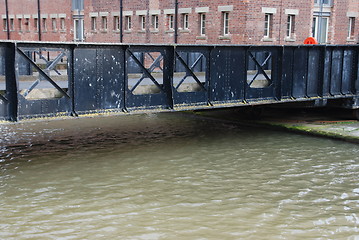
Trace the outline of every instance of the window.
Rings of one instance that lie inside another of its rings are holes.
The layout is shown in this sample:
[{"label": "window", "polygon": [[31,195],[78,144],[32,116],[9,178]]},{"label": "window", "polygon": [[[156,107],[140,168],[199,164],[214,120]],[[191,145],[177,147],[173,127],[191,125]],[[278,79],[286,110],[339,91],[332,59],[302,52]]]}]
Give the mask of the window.
[{"label": "window", "polygon": [[47,20],[48,19],[44,18],[42,20],[42,31],[45,32],[47,31]]},{"label": "window", "polygon": [[22,32],[22,20],[20,17],[18,20],[18,28],[19,32]]},{"label": "window", "polygon": [[60,18],[60,29],[61,31],[65,31],[66,27],[65,22],[65,18]]},{"label": "window", "polygon": [[24,21],[25,29],[28,33],[30,30],[30,19],[29,18],[25,18],[25,23]]},{"label": "window", "polygon": [[56,18],[52,18],[51,21],[52,31],[57,31],[57,23]]},{"label": "window", "polygon": [[101,30],[103,31],[107,31],[107,17],[106,16],[102,16],[101,19]]},{"label": "window", "polygon": [[316,5],[320,5],[321,3],[321,1],[322,1],[323,5],[331,6],[332,2],[331,0],[319,0],[314,0],[314,4]]},{"label": "window", "polygon": [[115,31],[119,31],[120,29],[120,21],[119,16],[114,16],[113,21],[114,26],[113,30]]},{"label": "window", "polygon": [[355,26],[355,17],[349,17],[348,35],[348,39],[352,39],[354,38]]},{"label": "window", "polygon": [[224,12],[222,13],[223,17],[223,35],[229,35],[229,12]]},{"label": "window", "polygon": [[77,41],[83,41],[84,39],[84,32],[83,23],[83,19],[74,19],[74,40]]},{"label": "window", "polygon": [[319,17],[317,16],[313,18],[312,33],[312,37],[316,38],[319,43],[324,43],[328,42],[328,31],[329,17]]},{"label": "window", "polygon": [[97,27],[96,24],[96,19],[97,21],[96,17],[91,17],[91,31],[96,31]]},{"label": "window", "polygon": [[265,16],[264,34],[264,37],[267,38],[271,38],[272,36],[272,23],[273,15],[268,13],[266,13]]},{"label": "window", "polygon": [[72,0],[72,10],[83,10],[84,8],[84,0]]},{"label": "window", "polygon": [[200,35],[205,35],[206,33],[206,17],[205,13],[201,13],[199,14],[200,18]]},{"label": "window", "polygon": [[38,31],[38,19],[36,18],[34,18],[34,27],[35,31]]},{"label": "window", "polygon": [[12,18],[10,18],[10,31],[14,31],[15,30],[14,27],[14,19]]},{"label": "window", "polygon": [[7,29],[7,20],[5,17],[3,20],[3,30],[6,31],[7,31],[8,27]]},{"label": "window", "polygon": [[174,28],[174,15],[170,14],[169,16],[168,14],[168,28],[169,30],[173,30]]},{"label": "window", "polygon": [[152,15],[152,20],[151,25],[152,23],[152,27],[154,30],[158,30],[159,24],[159,19],[158,15]]},{"label": "window", "polygon": [[125,30],[130,31],[132,28],[132,23],[131,16],[126,16],[125,18],[125,22],[126,26],[125,24]]},{"label": "window", "polygon": [[295,24],[295,15],[288,15],[287,20],[287,27],[286,34],[287,38],[293,39],[294,38]]},{"label": "window", "polygon": [[187,14],[182,14],[182,23],[183,29],[188,30],[189,28],[189,15]]},{"label": "window", "polygon": [[140,26],[141,30],[145,30],[146,28],[146,17],[144,15],[140,15]]}]

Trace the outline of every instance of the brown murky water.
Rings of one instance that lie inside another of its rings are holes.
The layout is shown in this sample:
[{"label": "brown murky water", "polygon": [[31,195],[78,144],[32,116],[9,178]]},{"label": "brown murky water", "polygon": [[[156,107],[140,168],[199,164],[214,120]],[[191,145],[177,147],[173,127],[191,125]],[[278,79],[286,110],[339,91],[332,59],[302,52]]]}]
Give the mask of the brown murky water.
[{"label": "brown murky water", "polygon": [[126,116],[46,122],[34,122],[0,125],[0,160],[0,239],[355,239],[359,239],[359,146],[330,140],[239,126],[232,124],[196,118],[185,114],[159,114],[157,115]]}]

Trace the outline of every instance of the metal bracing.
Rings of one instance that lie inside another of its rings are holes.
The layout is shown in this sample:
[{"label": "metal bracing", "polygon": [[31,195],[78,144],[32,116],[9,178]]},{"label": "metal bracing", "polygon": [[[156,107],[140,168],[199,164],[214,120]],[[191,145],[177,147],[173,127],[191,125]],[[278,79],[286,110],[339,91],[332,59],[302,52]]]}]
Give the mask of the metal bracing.
[{"label": "metal bracing", "polygon": [[160,63],[163,59],[163,58],[162,54],[155,59],[154,59],[150,53],[145,53],[150,56],[153,61],[150,67],[148,68],[146,68],[136,56],[128,49],[127,50],[127,54],[128,52],[130,56],[142,70],[142,75],[140,79],[138,79],[138,80],[130,90],[132,92],[138,87],[145,78],[149,78],[158,88],[160,90],[163,92],[164,92],[164,90],[162,86],[158,83],[154,76],[152,76],[152,71],[153,73],[154,69],[159,68],[162,70],[161,66],[160,68]]},{"label": "metal bracing", "polygon": [[[92,113],[114,112],[118,113],[133,112],[181,111],[191,109],[204,109],[290,102],[313,102],[313,106],[319,102],[324,105],[334,100],[350,108],[357,109],[359,96],[359,46],[354,45],[328,46],[322,45],[278,46],[204,45],[144,45],[71,43],[15,42],[0,42],[0,84],[0,119],[16,121],[26,118],[35,118],[47,116],[69,115],[74,116]],[[35,53],[39,61],[33,61],[30,56]]]},{"label": "metal bracing", "polygon": [[198,85],[205,91],[206,91],[206,89],[202,82],[201,82],[193,71],[196,66],[204,56],[205,55],[201,54],[200,55],[191,66],[188,66],[188,65],[184,60],[178,53],[176,50],[176,57],[185,68],[186,69],[186,73],[184,77],[181,79],[175,88],[177,90],[183,83],[186,79],[188,77],[193,77],[193,78]]},{"label": "metal bracing", "polygon": [[267,74],[264,69],[263,66],[267,64],[267,62],[271,59],[272,55],[271,53],[268,55],[262,63],[259,63],[257,59],[256,59],[252,53],[253,52],[248,51],[250,57],[254,62],[258,68],[258,69],[257,73],[253,76],[252,80],[247,84],[250,86],[251,86],[255,80],[256,80],[259,75],[259,74],[263,74],[266,79],[267,79],[270,84],[269,85],[273,84],[271,79]]},{"label": "metal bracing", "polygon": [[[52,69],[55,67],[55,66],[60,60],[64,55],[63,52],[56,58],[56,62],[54,61],[44,70],[42,69],[19,48],[16,48],[17,52],[33,66],[39,73],[39,78],[25,91],[24,96],[26,97],[42,80],[42,78],[47,81],[53,86],[64,96],[68,98],[70,98],[70,96],[45,72]],[[60,59],[58,57],[61,55]]]}]

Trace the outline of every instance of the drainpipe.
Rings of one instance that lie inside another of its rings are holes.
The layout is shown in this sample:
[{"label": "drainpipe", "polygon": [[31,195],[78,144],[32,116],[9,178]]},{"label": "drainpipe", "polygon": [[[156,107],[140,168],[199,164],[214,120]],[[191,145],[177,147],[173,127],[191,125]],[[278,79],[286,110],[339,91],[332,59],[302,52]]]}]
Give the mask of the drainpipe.
[{"label": "drainpipe", "polygon": [[177,45],[178,39],[178,0],[175,0],[175,12],[174,27],[175,32],[174,33],[174,43],[176,43]]},{"label": "drainpipe", "polygon": [[8,4],[8,0],[5,0],[6,13],[6,17],[7,31],[7,39],[10,40],[10,33],[9,18]]},{"label": "drainpipe", "polygon": [[122,44],[123,40],[123,0],[120,0],[120,18],[119,16],[120,20],[120,41]]},{"label": "drainpipe", "polygon": [[40,8],[41,10],[40,5],[40,0],[37,0],[38,10],[38,40],[41,41],[42,41],[41,28],[41,13]]}]

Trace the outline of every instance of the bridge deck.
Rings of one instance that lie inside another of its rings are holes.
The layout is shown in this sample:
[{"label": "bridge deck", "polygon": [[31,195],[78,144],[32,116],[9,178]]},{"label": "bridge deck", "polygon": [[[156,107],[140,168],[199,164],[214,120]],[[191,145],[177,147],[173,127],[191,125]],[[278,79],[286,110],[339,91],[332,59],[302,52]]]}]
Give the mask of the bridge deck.
[{"label": "bridge deck", "polygon": [[79,115],[102,112],[179,111],[190,109],[204,109],[288,102],[316,101],[324,104],[333,99],[343,99],[347,107],[358,108],[359,98],[358,55],[359,45],[343,45],[339,46],[329,45],[270,46],[196,45],[137,45],[115,44],[90,44],[27,42],[0,42],[0,119],[15,121],[20,119],[59,115]]}]

